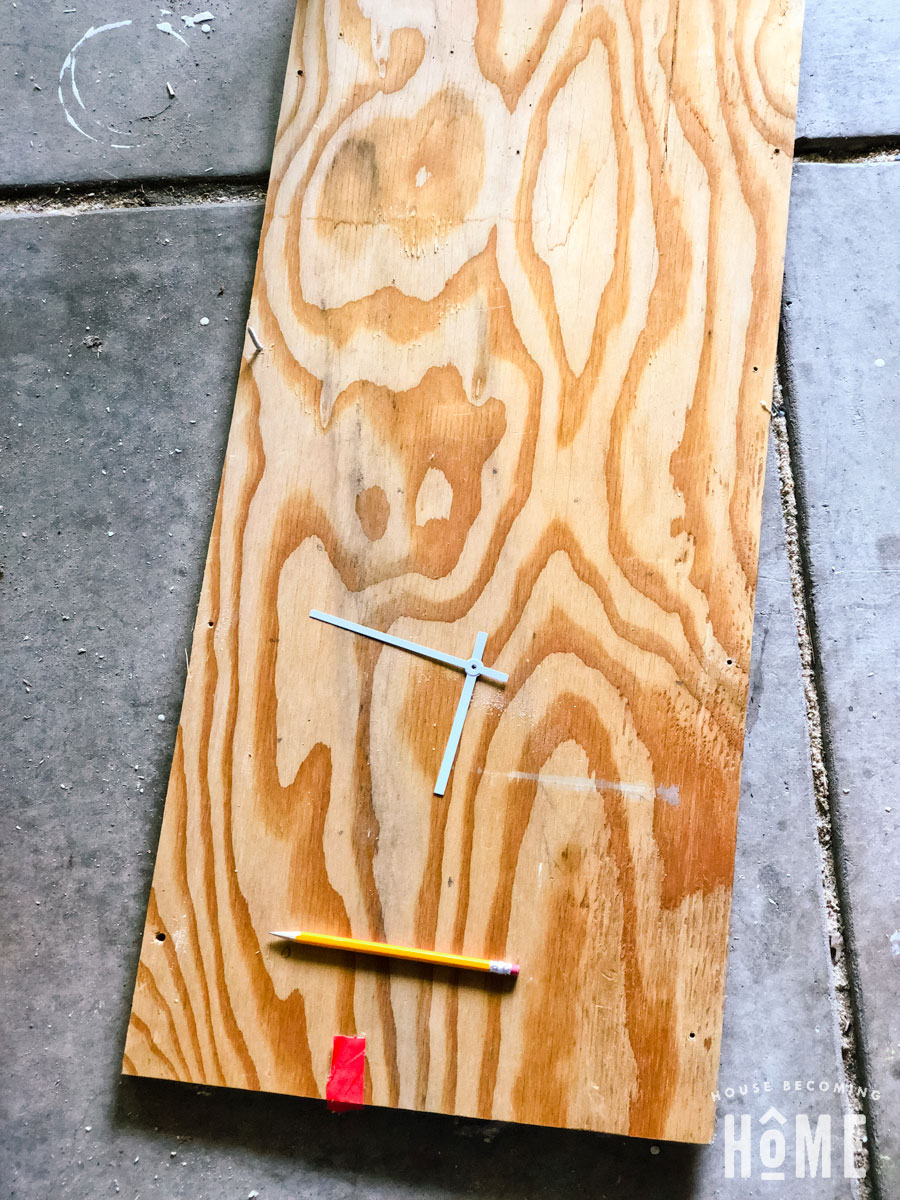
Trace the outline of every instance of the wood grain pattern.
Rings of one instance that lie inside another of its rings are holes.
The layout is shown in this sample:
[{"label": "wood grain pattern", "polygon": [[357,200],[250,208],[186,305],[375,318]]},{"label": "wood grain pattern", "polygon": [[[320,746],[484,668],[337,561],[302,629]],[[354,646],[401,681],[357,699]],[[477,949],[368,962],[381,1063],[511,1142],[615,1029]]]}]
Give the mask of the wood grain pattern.
[{"label": "wood grain pattern", "polygon": [[[298,7],[250,315],[265,352],[247,341],[200,606],[126,1048],[127,1073],[323,1097],[334,1034],[366,1033],[368,1103],[701,1142],[712,1132],[761,500],[787,209],[801,20],[800,0],[327,0]],[[489,633],[485,662],[511,674],[505,690],[478,684],[446,797],[431,794],[462,680],[456,672],[307,619],[311,606],[463,656],[481,628]],[[306,928],[521,962],[518,984],[282,946],[266,935],[273,928]]]}]

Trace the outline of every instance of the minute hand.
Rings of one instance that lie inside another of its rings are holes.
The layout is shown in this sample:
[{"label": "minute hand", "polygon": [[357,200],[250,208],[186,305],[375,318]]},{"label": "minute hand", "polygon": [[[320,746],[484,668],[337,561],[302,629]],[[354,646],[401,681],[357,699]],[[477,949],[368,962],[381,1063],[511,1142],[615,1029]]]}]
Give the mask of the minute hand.
[{"label": "minute hand", "polygon": [[[471,660],[462,659],[378,630],[313,609],[310,613],[310,617],[337,627],[404,650],[463,671],[467,670]],[[478,674],[497,683],[506,683],[509,675],[481,665]]]}]

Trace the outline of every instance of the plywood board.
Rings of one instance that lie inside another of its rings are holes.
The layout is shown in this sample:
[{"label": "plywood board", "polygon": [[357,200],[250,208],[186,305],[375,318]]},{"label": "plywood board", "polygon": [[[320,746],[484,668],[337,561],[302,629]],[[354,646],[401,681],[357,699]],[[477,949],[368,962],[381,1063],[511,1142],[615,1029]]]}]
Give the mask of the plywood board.
[{"label": "plywood board", "polygon": [[[801,23],[800,0],[534,0],[340,0],[298,7],[249,321],[264,349],[247,340],[194,639],[124,1060],[127,1073],[322,1097],[335,1034],[365,1033],[367,1103],[692,1141],[711,1137],[763,478],[786,222]],[[478,682],[445,796],[431,794],[461,687],[458,671],[310,620],[312,607],[466,658],[480,629],[489,635],[484,661],[511,675],[505,688]],[[514,986],[466,974],[286,947],[267,934],[288,927],[517,960],[523,971]]]}]

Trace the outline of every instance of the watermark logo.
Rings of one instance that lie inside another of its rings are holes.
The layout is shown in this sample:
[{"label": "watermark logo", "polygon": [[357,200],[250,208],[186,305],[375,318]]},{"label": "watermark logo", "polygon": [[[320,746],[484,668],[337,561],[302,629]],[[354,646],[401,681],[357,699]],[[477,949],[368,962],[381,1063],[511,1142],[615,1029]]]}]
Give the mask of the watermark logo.
[{"label": "watermark logo", "polygon": [[[766,1111],[756,1124],[750,1115],[726,1114],[724,1124],[724,1165],[726,1178],[750,1178],[755,1174],[754,1167],[757,1162],[761,1168],[759,1179],[771,1181],[784,1181],[788,1172],[798,1178],[831,1178],[834,1166],[832,1116],[824,1113],[813,1120],[808,1114],[796,1114],[793,1124],[773,1106]],[[844,1178],[862,1178],[865,1172],[856,1166],[855,1155],[856,1139],[864,1123],[862,1114],[848,1113],[843,1116],[842,1145],[839,1151]]]},{"label": "watermark logo", "polygon": [[[724,1113],[722,1144],[725,1178],[758,1178],[763,1181],[783,1181],[790,1176],[795,1178],[826,1179],[842,1174],[846,1179],[862,1179],[865,1174],[858,1151],[865,1138],[863,1114],[850,1109],[838,1117],[826,1112],[800,1112],[788,1117],[771,1103],[761,1115]],[[846,1094],[844,1087],[824,1082],[784,1081],[784,1092],[832,1092]],[[717,1100],[776,1091],[775,1086],[767,1084],[727,1088],[714,1096]]]}]

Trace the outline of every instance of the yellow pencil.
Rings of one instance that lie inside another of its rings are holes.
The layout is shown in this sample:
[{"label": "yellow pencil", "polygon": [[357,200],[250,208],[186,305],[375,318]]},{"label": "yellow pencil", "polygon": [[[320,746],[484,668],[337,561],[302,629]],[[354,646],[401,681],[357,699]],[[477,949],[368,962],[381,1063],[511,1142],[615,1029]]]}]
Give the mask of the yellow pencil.
[{"label": "yellow pencil", "polygon": [[303,944],[382,956],[516,977],[519,973],[519,965],[512,963],[418,949],[345,937],[297,931],[285,932],[272,931],[271,936]]}]

